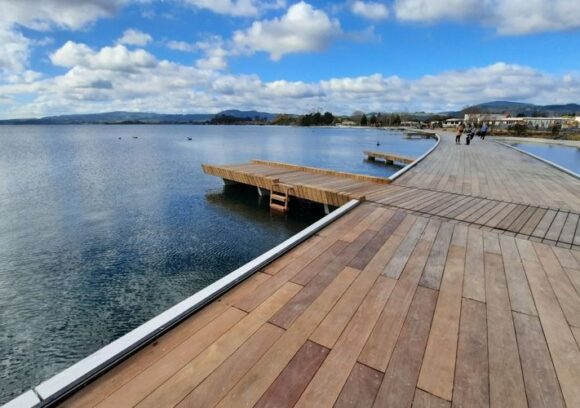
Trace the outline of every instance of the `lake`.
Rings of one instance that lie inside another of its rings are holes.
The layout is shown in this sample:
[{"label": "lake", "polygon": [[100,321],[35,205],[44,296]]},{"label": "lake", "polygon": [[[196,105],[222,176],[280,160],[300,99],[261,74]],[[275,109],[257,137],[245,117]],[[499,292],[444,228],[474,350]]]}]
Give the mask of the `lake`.
[{"label": "lake", "polygon": [[324,215],[320,205],[304,205],[287,216],[270,215],[267,199],[260,199],[255,189],[224,186],[220,179],[202,174],[200,163],[233,163],[258,158],[387,177],[399,169],[363,160],[363,150],[376,149],[411,156],[420,156],[434,144],[434,140],[406,140],[401,133],[370,129],[210,126],[96,126],[0,126],[0,404],[55,374],[288,238]]},{"label": "lake", "polygon": [[550,161],[576,173],[580,173],[580,143],[576,146],[553,143],[513,142],[509,142],[509,144],[520,149]]}]

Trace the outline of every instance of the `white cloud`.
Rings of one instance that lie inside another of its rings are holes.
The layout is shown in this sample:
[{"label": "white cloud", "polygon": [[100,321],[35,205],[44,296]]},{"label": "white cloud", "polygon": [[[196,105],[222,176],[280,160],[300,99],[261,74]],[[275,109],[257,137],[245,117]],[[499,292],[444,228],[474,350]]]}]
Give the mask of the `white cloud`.
[{"label": "white cloud", "polygon": [[24,70],[27,65],[30,45],[30,40],[25,37],[20,33],[8,27],[4,27],[0,24],[0,73],[16,73]]},{"label": "white cloud", "polygon": [[152,55],[145,51],[140,49],[131,51],[122,45],[117,45],[113,47],[105,47],[97,52],[93,50],[84,44],[69,41],[59,49],[50,55],[51,62],[56,65],[72,68],[76,66],[99,70],[122,71],[134,71],[141,68],[149,68],[153,66],[157,63],[156,59]]},{"label": "white cloud", "polygon": [[375,20],[382,20],[387,19],[389,15],[389,11],[386,5],[382,3],[374,2],[355,1],[355,2],[351,4],[351,11],[355,14],[368,19]]},{"label": "white cloud", "polygon": [[580,29],[580,8],[577,0],[488,0],[484,1],[476,0],[397,0],[394,5],[397,18],[404,21],[433,22],[444,20],[453,20],[478,23],[494,27],[500,34],[513,35],[531,34],[541,32],[575,30]]},{"label": "white cloud", "polygon": [[385,76],[379,73],[364,76],[331,78],[310,82],[284,80],[264,81],[257,75],[235,75],[199,64],[188,66],[157,59],[143,50],[128,50],[122,45],[95,50],[83,44],[68,42],[50,57],[53,62],[68,69],[66,73],[52,78],[40,78],[34,73],[29,73],[28,80],[0,86],[3,108],[0,114],[3,118],[117,110],[133,110],[167,112],[216,112],[226,108],[255,109],[276,112],[303,113],[314,107],[322,107],[335,113],[349,113],[357,109],[368,111],[424,110],[431,111],[459,109],[466,105],[485,101],[501,99],[537,103],[567,103],[576,100],[580,92],[580,75],[573,73],[562,75],[550,75],[526,66],[498,63],[487,66],[428,75],[415,79],[407,79],[397,76]]},{"label": "white cloud", "polygon": [[330,19],[326,13],[313,7],[305,2],[300,2],[291,6],[282,17],[273,19],[254,22],[251,27],[244,31],[236,31],[233,40],[238,49],[250,53],[261,51],[269,53],[272,59],[278,61],[284,54],[321,51],[328,47],[332,40],[342,34],[340,23],[334,19]]},{"label": "white cloud", "polygon": [[120,9],[120,8],[129,2],[129,0],[47,0],[37,1],[15,0],[0,0],[0,22],[10,25],[15,24],[19,24],[34,29],[46,30],[51,27],[56,26],[68,29],[78,29],[100,18],[114,16]]},{"label": "white cloud", "polygon": [[271,9],[277,9],[285,7],[286,2],[283,0],[268,1],[250,0],[184,0],[189,4],[201,9],[206,9],[218,14],[221,14],[235,16],[259,16],[263,11]]},{"label": "white cloud", "polygon": [[152,37],[148,34],[138,30],[134,29],[126,29],[123,34],[122,37],[117,40],[117,44],[121,44],[139,46],[144,46],[152,41]]},{"label": "white cloud", "polygon": [[175,50],[185,52],[194,52],[198,50],[198,49],[195,44],[190,43],[183,41],[182,41],[171,40],[166,43],[167,47],[173,50]]}]

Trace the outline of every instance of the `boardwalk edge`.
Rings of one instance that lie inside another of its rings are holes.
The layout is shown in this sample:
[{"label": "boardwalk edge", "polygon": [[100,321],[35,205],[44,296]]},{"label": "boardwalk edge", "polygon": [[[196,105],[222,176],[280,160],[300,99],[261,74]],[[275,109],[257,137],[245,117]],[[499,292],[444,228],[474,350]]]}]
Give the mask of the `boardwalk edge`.
[{"label": "boardwalk edge", "polygon": [[437,140],[434,146],[425,153],[410,164],[406,166],[394,174],[387,178],[392,182],[398,178],[403,175],[414,167],[418,164],[423,160],[437,148],[441,140],[440,134],[433,133]]},{"label": "boardwalk edge", "polygon": [[580,174],[559,165],[553,162],[538,156],[534,154],[518,148],[514,146],[508,144],[504,142],[494,140],[495,143],[499,144],[512,149],[536,159],[545,163],[549,165],[578,179],[580,179]]},{"label": "boardwalk edge", "polygon": [[186,299],[163,312],[135,329],[38,385],[3,405],[2,408],[31,408],[52,405],[111,368],[140,348],[144,346],[182,321],[265,266],[295,247],[360,204],[359,200],[351,200],[326,216],[278,245]]}]

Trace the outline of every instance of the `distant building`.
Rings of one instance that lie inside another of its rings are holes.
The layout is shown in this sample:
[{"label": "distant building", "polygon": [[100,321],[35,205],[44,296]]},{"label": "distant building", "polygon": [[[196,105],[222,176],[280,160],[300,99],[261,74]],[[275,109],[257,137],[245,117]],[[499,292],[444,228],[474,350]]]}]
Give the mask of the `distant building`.
[{"label": "distant building", "polygon": [[457,118],[451,118],[444,121],[443,126],[445,128],[454,128],[464,121],[463,119]]}]

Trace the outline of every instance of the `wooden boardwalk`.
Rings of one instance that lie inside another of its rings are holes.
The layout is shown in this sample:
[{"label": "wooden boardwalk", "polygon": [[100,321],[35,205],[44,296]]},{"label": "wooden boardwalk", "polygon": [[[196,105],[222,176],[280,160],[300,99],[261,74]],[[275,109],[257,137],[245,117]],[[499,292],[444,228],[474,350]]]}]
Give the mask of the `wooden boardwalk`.
[{"label": "wooden boardwalk", "polygon": [[[432,156],[396,183],[365,192],[366,201],[245,281],[63,402],[62,407],[352,407],[580,407],[580,252],[569,242],[566,248],[558,246],[563,229],[555,240],[557,226],[567,226],[571,214],[578,214],[578,184],[561,173],[559,178],[537,161],[521,160],[519,173],[507,176],[521,158],[507,148],[475,140],[471,146],[451,146],[445,139]],[[431,161],[442,163],[440,152],[450,155],[448,172],[438,171]],[[472,160],[477,171],[460,171],[455,164]],[[558,184],[547,197],[541,187],[550,185],[542,176]],[[535,232],[531,219],[539,219],[546,233]],[[504,166],[494,163],[488,154],[508,159]],[[523,196],[514,194],[515,184],[519,190],[536,186]],[[544,221],[549,210],[557,212],[550,221]],[[578,228],[564,227],[574,237]],[[504,186],[497,193],[492,186]]]}]

